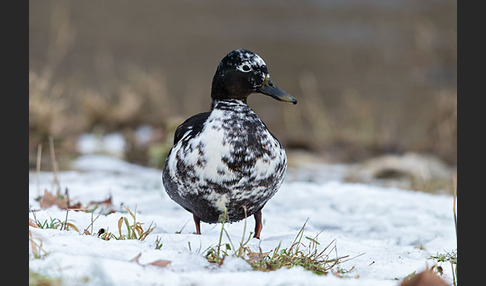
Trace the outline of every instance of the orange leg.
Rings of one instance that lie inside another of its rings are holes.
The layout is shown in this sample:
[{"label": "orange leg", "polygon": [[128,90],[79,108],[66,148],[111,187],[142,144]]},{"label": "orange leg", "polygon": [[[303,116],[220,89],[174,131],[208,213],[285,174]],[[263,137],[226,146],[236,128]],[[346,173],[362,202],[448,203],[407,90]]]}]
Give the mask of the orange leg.
[{"label": "orange leg", "polygon": [[201,235],[200,226],[200,221],[199,217],[198,217],[194,214],[193,213],[193,218],[195,223],[196,229],[196,233],[194,234]]},{"label": "orange leg", "polygon": [[263,227],[262,222],[262,214],[261,210],[260,210],[255,213],[254,212],[255,224],[255,231],[254,238],[260,239],[260,234]]}]

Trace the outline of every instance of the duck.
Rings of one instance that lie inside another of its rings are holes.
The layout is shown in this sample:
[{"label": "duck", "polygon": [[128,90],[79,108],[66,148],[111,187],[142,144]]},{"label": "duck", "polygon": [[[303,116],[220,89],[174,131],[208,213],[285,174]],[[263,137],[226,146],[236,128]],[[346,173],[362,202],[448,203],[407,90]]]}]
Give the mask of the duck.
[{"label": "duck", "polygon": [[248,49],[237,49],[228,53],[220,62],[213,77],[211,89],[211,110],[191,116],[176,128],[172,147],[165,160],[162,171],[163,186],[168,196],[183,208],[192,214],[196,229],[195,234],[201,235],[200,221],[210,224],[220,222],[222,217],[226,222],[237,222],[253,215],[255,220],[254,238],[260,239],[262,228],[262,209],[281,187],[287,168],[287,159],[285,149],[275,136],[268,130],[266,125],[248,105],[247,99],[250,94],[263,94],[279,101],[296,104],[297,100],[291,95],[281,89],[272,81],[265,61],[258,55]]}]

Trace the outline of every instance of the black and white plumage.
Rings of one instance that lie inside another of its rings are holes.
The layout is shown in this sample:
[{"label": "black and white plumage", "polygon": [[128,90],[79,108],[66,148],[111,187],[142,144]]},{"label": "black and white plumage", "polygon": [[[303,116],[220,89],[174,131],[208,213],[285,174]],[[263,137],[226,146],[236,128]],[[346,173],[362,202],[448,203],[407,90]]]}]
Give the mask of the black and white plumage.
[{"label": "black and white plumage", "polygon": [[259,238],[262,227],[261,218],[261,210],[270,198],[277,192],[283,181],[287,166],[285,150],[277,139],[270,133],[265,125],[257,115],[247,104],[247,97],[252,93],[261,93],[282,101],[296,103],[295,98],[278,88],[271,80],[265,63],[259,56],[248,50],[239,49],[228,53],[219,64],[213,79],[211,95],[212,103],[210,111],[192,116],[180,125],[175,132],[174,144],[164,164],[162,178],[164,187],[169,197],[193,214],[196,225],[196,233],[200,235],[200,220],[210,223],[216,223],[220,215],[227,209],[227,220],[231,222],[243,219],[247,216],[254,215],[256,221],[254,237]]}]

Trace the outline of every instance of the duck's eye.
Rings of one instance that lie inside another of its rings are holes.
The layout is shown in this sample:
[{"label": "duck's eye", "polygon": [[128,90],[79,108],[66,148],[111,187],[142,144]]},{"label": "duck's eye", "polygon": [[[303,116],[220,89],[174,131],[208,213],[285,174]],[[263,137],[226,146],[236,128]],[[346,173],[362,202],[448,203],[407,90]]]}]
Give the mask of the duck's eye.
[{"label": "duck's eye", "polygon": [[240,66],[237,68],[241,71],[245,72],[249,72],[251,69],[251,68],[248,64],[244,64]]}]

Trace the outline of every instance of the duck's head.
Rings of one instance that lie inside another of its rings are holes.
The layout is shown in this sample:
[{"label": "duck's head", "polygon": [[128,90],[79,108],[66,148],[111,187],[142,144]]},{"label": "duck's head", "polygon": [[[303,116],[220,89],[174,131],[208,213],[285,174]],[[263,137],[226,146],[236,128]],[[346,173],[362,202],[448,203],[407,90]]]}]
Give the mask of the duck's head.
[{"label": "duck's head", "polygon": [[213,100],[238,99],[246,103],[247,97],[252,93],[261,93],[272,97],[278,100],[295,104],[297,103],[296,99],[275,85],[271,79],[266,65],[262,58],[256,54],[248,50],[242,49],[238,49],[230,52],[222,59],[218,66],[215,74],[213,78],[211,96]]}]

